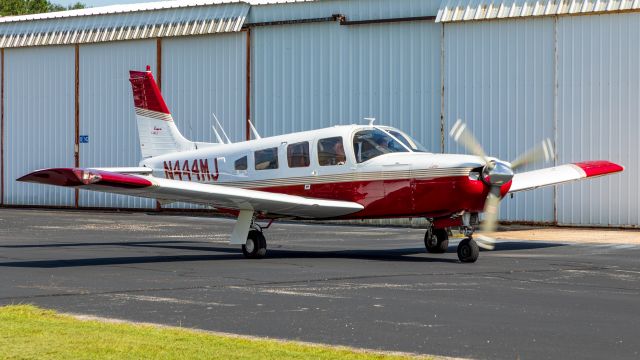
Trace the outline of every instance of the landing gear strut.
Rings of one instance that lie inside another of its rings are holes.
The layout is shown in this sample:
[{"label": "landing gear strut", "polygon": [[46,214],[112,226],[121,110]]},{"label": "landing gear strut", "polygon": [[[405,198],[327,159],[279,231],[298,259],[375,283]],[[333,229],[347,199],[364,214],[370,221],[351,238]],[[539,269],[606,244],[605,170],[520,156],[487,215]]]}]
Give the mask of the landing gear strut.
[{"label": "landing gear strut", "polygon": [[424,241],[427,252],[432,253],[445,253],[448,248],[448,233],[446,229],[438,228],[429,228],[425,234]]}]

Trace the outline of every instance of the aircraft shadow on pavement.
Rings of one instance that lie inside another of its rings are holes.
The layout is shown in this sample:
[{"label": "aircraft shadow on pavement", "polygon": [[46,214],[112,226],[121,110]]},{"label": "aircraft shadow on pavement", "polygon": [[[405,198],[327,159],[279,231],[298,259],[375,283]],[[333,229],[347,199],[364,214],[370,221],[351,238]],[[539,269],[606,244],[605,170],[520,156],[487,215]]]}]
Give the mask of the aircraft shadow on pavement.
[{"label": "aircraft shadow on pavement", "polygon": [[[203,243],[207,242],[179,241],[138,241],[134,242],[73,243],[40,244],[28,245],[7,245],[0,248],[36,248],[94,246],[117,246],[196,251],[213,252],[222,254],[166,255],[110,257],[70,259],[36,260],[30,260],[6,262],[0,263],[0,267],[51,268],[136,264],[207,261],[226,261],[233,260],[260,261],[258,260],[246,260],[238,248],[230,247],[191,245],[186,244]],[[391,249],[321,250],[297,250],[269,249],[266,259],[346,259],[409,262],[431,262],[454,263],[458,262],[457,258],[445,257],[439,254],[426,254],[423,246],[414,248]],[[502,242],[496,244],[496,252],[504,251],[538,249],[562,246],[565,244],[537,242]],[[449,253],[456,253],[456,245],[451,245],[448,250]],[[417,257],[411,255],[425,255]]]}]

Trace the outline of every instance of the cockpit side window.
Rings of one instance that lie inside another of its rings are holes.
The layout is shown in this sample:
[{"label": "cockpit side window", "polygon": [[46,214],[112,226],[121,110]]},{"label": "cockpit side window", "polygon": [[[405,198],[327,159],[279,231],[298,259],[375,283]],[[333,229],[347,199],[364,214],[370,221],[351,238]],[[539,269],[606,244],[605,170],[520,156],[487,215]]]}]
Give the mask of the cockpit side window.
[{"label": "cockpit side window", "polygon": [[346,157],[344,149],[343,141],[342,137],[332,137],[318,140],[318,161],[320,166],[329,166],[344,165],[346,162]]},{"label": "cockpit side window", "polygon": [[356,155],[356,160],[359,164],[384,154],[396,152],[408,152],[407,149],[400,144],[391,137],[379,129],[373,129],[369,130],[363,130],[356,133],[353,140],[354,151]]},{"label": "cockpit side window", "polygon": [[290,168],[307,167],[310,165],[309,148],[309,142],[304,142],[296,143],[288,145],[287,150],[287,155],[288,165]]}]

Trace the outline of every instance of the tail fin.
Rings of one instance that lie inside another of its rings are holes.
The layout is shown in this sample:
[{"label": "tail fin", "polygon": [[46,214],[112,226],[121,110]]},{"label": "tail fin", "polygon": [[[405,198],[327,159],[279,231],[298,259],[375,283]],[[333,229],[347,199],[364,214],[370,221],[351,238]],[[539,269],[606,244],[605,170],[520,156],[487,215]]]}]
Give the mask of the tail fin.
[{"label": "tail fin", "polygon": [[130,81],[132,86],[134,103],[142,155],[143,158],[148,158],[174,152],[192,150],[196,148],[194,143],[184,138],[177,128],[174,122],[171,114],[154,79],[149,66],[147,66],[147,70],[143,72],[139,71],[130,71]]}]

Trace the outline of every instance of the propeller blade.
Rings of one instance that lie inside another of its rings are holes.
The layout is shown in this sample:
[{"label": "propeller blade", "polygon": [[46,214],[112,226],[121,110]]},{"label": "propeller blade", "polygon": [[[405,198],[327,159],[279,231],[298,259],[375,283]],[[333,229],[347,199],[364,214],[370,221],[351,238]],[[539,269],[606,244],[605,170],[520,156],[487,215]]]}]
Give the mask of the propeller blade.
[{"label": "propeller blade", "polygon": [[551,139],[547,138],[535,147],[531,149],[517,158],[511,162],[511,166],[512,170],[522,167],[528,164],[537,162],[542,161],[549,162],[555,158],[555,154]]},{"label": "propeller blade", "polygon": [[486,250],[494,250],[495,248],[495,243],[496,243],[494,239],[484,235],[480,234],[474,237],[474,239],[478,245],[480,247]]},{"label": "propeller blade", "polygon": [[484,221],[481,226],[481,232],[491,232],[496,230],[497,226],[497,222],[499,214],[500,192],[500,186],[493,186],[490,191],[485,202],[485,207],[483,211],[485,216]]},{"label": "propeller blade", "polygon": [[452,128],[449,134],[456,142],[462,145],[470,152],[474,155],[484,158],[483,159],[486,165],[490,164],[486,154],[481,146],[467,126],[461,119],[458,119]]}]

